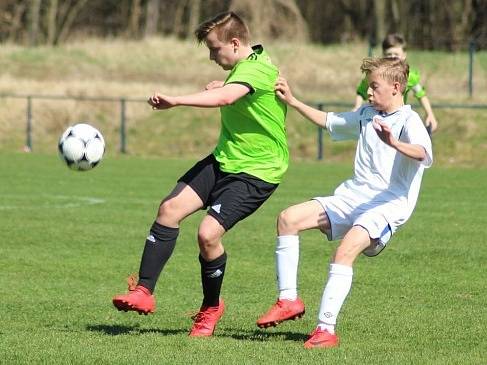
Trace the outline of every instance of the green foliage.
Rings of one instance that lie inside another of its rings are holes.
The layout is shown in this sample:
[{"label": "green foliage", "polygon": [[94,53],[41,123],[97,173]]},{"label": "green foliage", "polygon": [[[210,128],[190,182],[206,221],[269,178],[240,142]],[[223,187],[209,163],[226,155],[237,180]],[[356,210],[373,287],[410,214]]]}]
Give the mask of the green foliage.
[{"label": "green foliage", "polygon": [[0,221],[2,225],[0,240],[0,293],[2,300],[2,325],[0,329],[0,350],[3,364],[51,363],[178,364],[220,363],[225,364],[344,364],[480,364],[485,362],[486,326],[485,263],[487,259],[485,216],[487,212],[485,200],[487,169],[435,168],[427,171],[418,205],[410,221],[399,231],[383,254],[373,259],[361,257],[357,260],[353,287],[340,319],[339,327],[342,343],[339,349],[307,351],[302,348],[306,335],[313,329],[330,256],[336,244],[328,242],[316,231],[302,233],[300,276],[300,292],[307,305],[307,314],[302,320],[283,324],[275,329],[259,330],[254,321],[276,298],[274,263],[275,218],[281,209],[315,196],[331,194],[335,186],[350,174],[351,163],[339,164],[294,161],[284,181],[273,196],[260,210],[229,232],[223,241],[230,257],[223,292],[228,309],[212,339],[191,339],[186,335],[191,323],[188,313],[198,309],[201,298],[196,230],[204,212],[195,214],[183,222],[177,247],[156,288],[158,310],[152,317],[118,312],[111,306],[111,296],[125,290],[125,275],[137,270],[146,234],[161,199],[193,161],[152,159],[109,155],[94,171],[80,173],[68,170],[54,155],[3,153],[0,157]]}]

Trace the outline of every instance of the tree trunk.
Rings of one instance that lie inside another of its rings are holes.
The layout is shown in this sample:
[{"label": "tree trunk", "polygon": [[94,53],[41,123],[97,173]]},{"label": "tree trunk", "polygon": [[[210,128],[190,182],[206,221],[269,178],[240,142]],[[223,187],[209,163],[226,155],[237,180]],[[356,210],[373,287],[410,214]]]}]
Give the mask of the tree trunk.
[{"label": "tree trunk", "polygon": [[67,38],[71,30],[73,22],[78,14],[88,1],[89,0],[79,0],[71,7],[70,7],[65,19],[63,23],[58,36],[55,43],[56,44],[60,42],[64,42]]},{"label": "tree trunk", "polygon": [[50,0],[48,9],[46,15],[47,40],[46,41],[48,45],[54,45],[55,41],[56,41],[57,27],[58,2],[58,0]]},{"label": "tree trunk", "polygon": [[129,21],[127,32],[127,36],[131,38],[137,38],[139,35],[140,25],[140,21],[142,13],[141,6],[141,0],[132,0],[132,4],[131,9]]},{"label": "tree trunk", "polygon": [[174,16],[173,27],[173,34],[178,37],[180,37],[184,35],[184,24],[183,20],[184,14],[184,10],[187,3],[187,0],[180,0],[182,1],[178,1],[176,7]]},{"label": "tree trunk", "polygon": [[200,23],[201,4],[201,0],[190,0],[189,3],[189,19],[187,31],[187,36],[190,37]]},{"label": "tree trunk", "polygon": [[7,31],[8,37],[8,41],[13,43],[19,40],[20,37],[26,35],[21,33],[23,26],[22,19],[26,10],[26,5],[24,1],[16,5],[11,16],[6,14],[0,14],[2,19],[1,20],[5,23]]},{"label": "tree trunk", "polygon": [[375,27],[375,37],[376,41],[380,43],[384,39],[386,31],[385,21],[386,17],[386,0],[374,0]]},{"label": "tree trunk", "polygon": [[39,36],[39,24],[40,10],[41,0],[30,0],[29,4],[28,17],[28,42],[30,46],[35,46],[38,44]]},{"label": "tree trunk", "polygon": [[148,0],[146,7],[146,20],[144,33],[144,37],[152,36],[156,34],[159,20],[160,10],[160,0]]}]

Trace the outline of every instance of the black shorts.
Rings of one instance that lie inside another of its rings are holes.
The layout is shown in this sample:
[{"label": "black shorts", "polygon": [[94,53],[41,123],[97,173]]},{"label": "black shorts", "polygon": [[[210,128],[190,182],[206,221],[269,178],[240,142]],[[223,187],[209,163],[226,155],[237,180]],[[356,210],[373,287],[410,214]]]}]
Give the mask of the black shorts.
[{"label": "black shorts", "polygon": [[202,209],[209,207],[208,214],[215,218],[227,231],[237,223],[256,211],[271,195],[279,185],[266,182],[254,176],[244,173],[225,173],[220,170],[219,163],[212,154],[197,163],[180,178],[177,182],[182,182],[188,185],[196,192],[203,202],[204,205]]}]

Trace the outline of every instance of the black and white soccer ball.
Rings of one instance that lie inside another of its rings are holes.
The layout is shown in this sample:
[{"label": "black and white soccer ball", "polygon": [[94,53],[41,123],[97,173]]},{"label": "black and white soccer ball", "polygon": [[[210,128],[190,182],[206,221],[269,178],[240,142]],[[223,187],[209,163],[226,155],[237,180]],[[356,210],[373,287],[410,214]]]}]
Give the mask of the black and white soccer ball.
[{"label": "black and white soccer ball", "polygon": [[105,150],[105,142],[103,136],[97,129],[90,125],[85,123],[80,123],[67,128],[59,139],[58,148],[61,159],[72,169],[82,171],[90,170],[99,164],[103,157]]}]

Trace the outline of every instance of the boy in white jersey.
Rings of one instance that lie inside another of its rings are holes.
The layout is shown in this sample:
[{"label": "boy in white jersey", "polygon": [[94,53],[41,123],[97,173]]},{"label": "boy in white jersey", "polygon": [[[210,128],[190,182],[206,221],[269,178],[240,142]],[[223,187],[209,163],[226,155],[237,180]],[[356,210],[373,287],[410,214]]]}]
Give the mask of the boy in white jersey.
[{"label": "boy in white jersey", "polygon": [[283,321],[300,317],[305,313],[304,305],[297,295],[297,274],[299,254],[299,232],[310,229],[320,229],[331,240],[341,240],[332,258],[327,283],[322,297],[317,326],[305,343],[306,348],[338,346],[339,340],[335,332],[336,319],[351,287],[354,261],[362,253],[368,256],[375,256],[383,249],[396,229],[406,222],[413,210],[418,196],[424,168],[431,166],[433,157],[430,138],[418,114],[408,105],[404,105],[402,95],[408,79],[408,64],[398,59],[376,58],[365,58],[361,67],[368,80],[368,93],[370,105],[363,106],[356,111],[341,113],[326,113],[306,105],[294,97],[285,79],[280,78],[276,85],[277,96],[312,122],[327,129],[334,140],[358,139],[354,176],[340,185],[331,197],[321,197],[287,208],[279,215],[277,226],[276,263],[279,294],[278,301],[256,323],[262,328],[276,325]]}]

